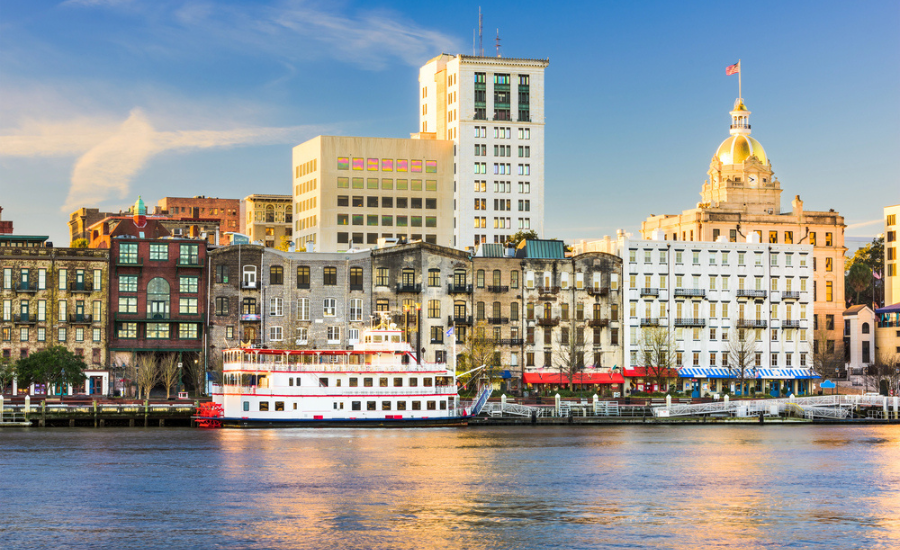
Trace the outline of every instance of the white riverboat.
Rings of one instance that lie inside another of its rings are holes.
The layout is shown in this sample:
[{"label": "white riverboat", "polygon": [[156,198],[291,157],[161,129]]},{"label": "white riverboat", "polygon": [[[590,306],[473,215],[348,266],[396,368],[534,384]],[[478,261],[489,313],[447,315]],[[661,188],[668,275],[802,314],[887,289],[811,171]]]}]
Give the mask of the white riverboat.
[{"label": "white riverboat", "polygon": [[221,393],[214,394],[214,402],[220,405],[219,414],[200,414],[197,419],[226,427],[343,425],[352,426],[432,426],[465,425],[469,417],[478,413],[490,393],[488,386],[472,404],[460,404],[455,374],[446,364],[417,363],[414,350],[403,338],[402,330],[384,324],[364,333],[362,341],[351,350],[295,350],[239,348],[225,350]]}]

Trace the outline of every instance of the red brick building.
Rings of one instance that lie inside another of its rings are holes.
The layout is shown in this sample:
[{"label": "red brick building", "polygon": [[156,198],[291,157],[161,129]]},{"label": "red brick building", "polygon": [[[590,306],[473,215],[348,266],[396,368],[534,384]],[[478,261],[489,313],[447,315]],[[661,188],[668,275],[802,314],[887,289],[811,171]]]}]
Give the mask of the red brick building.
[{"label": "red brick building", "polygon": [[13,221],[2,221],[2,213],[3,209],[4,208],[0,207],[0,234],[13,234]]},{"label": "red brick building", "polygon": [[160,220],[146,217],[143,203],[139,200],[134,209],[136,214],[133,218],[120,221],[113,232],[107,236],[110,250],[110,315],[109,353],[113,369],[120,369],[132,363],[139,353],[177,353],[179,362],[199,365],[205,333],[207,294],[207,242],[200,239],[179,238],[170,236]]},{"label": "red brick building", "polygon": [[241,202],[237,199],[227,199],[206,197],[201,195],[190,198],[184,197],[164,197],[158,203],[154,213],[176,220],[213,219],[219,220],[220,235],[218,244],[228,244],[231,240],[223,233],[239,231],[240,221],[239,211]]}]

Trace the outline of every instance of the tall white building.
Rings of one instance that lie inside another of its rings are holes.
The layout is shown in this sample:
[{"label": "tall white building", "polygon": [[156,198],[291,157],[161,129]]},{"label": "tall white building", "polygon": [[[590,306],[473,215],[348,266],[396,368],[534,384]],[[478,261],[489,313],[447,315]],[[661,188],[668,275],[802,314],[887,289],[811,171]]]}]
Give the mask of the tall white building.
[{"label": "tall white building", "polygon": [[419,133],[434,133],[438,140],[453,140],[456,170],[454,216],[455,247],[464,248],[484,242],[503,242],[518,231],[532,229],[542,236],[544,216],[544,71],[549,63],[549,59],[524,59],[441,54],[425,64],[419,71]]},{"label": "tall white building", "polygon": [[729,375],[717,380],[717,369],[729,366],[730,332],[736,328],[756,329],[754,368],[759,371],[756,390],[768,393],[775,387],[806,393],[813,359],[812,348],[814,308],[813,289],[813,246],[760,243],[757,234],[751,233],[745,242],[729,242],[726,236],[714,242],[647,240],[632,240],[620,232],[619,238],[576,244],[575,253],[594,251],[617,254],[623,261],[623,305],[625,363],[631,367],[642,367],[641,341],[643,328],[661,326],[675,334],[676,367],[688,389],[692,379],[706,385],[703,391],[718,391],[733,381]]}]

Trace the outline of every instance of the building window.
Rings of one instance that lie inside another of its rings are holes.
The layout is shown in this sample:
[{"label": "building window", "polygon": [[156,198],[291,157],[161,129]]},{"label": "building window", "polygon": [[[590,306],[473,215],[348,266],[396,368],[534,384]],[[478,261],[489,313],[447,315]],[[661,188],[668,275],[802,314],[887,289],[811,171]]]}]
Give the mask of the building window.
[{"label": "building window", "polygon": [[362,299],[355,298],[350,300],[350,322],[358,321],[362,321]]},{"label": "building window", "polygon": [[323,302],[323,315],[328,316],[336,316],[336,299],[332,298],[325,298]]},{"label": "building window", "polygon": [[327,338],[328,344],[340,344],[340,328],[335,326],[328,326],[327,329]]},{"label": "building window", "polygon": [[269,329],[269,341],[283,341],[283,327],[279,326],[270,326]]},{"label": "building window", "polygon": [[270,285],[283,285],[283,266],[270,266]]},{"label": "building window", "polygon": [[193,244],[181,244],[180,248],[179,265],[199,265],[199,245]]},{"label": "building window", "polygon": [[227,265],[216,265],[216,283],[229,283],[229,271]]},{"label": "building window", "polygon": [[279,297],[271,297],[270,300],[270,304],[269,315],[278,317],[283,316],[283,299]]},{"label": "building window", "polygon": [[363,290],[363,269],[359,267],[351,267],[350,270],[350,290]]},{"label": "building window", "polygon": [[179,313],[184,314],[198,314],[198,298],[189,298],[179,298]]},{"label": "building window", "polygon": [[229,315],[229,297],[215,297],[215,314],[219,316],[225,315]]},{"label": "building window", "polygon": [[194,323],[179,323],[179,339],[198,339],[199,337],[198,325]]},{"label": "building window", "polygon": [[150,260],[159,261],[168,261],[168,244],[151,243],[149,252],[150,254]]},{"label": "building window", "polygon": [[147,323],[146,328],[147,335],[147,339],[169,339],[169,323]]},{"label": "building window", "polygon": [[325,267],[323,271],[323,284],[326,286],[337,286],[337,267]]},{"label": "building window", "polygon": [[306,289],[310,288],[310,268],[307,266],[297,266],[297,289]]}]

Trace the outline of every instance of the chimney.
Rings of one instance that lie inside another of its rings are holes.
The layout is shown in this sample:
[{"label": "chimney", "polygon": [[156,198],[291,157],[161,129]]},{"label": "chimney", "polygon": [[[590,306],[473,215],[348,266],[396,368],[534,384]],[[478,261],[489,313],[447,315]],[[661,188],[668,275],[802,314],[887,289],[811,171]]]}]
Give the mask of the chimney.
[{"label": "chimney", "polygon": [[313,241],[312,240],[308,240],[307,242],[306,240],[306,252],[315,252],[315,246]]},{"label": "chimney", "polygon": [[793,215],[797,216],[801,216],[803,211],[803,202],[798,194],[794,198],[791,203],[793,212]]}]

